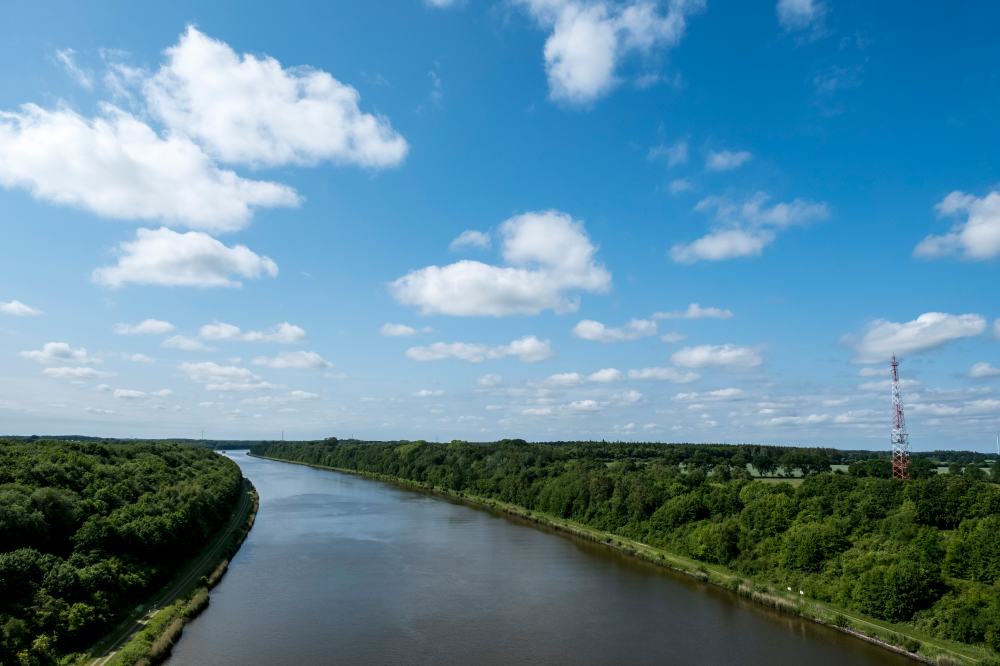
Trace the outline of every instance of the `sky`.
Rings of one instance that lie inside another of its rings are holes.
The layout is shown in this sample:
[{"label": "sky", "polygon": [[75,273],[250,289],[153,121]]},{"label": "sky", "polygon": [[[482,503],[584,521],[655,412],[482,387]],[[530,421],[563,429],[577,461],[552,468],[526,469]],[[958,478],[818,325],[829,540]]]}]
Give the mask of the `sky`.
[{"label": "sky", "polygon": [[613,440],[795,444],[876,449],[890,446],[889,359],[897,354],[912,449],[992,449],[1000,423],[1000,176],[997,169],[1000,96],[1000,5],[802,0],[395,0],[383,3],[23,3],[5,8],[0,41],[0,433],[133,437],[286,438]]}]

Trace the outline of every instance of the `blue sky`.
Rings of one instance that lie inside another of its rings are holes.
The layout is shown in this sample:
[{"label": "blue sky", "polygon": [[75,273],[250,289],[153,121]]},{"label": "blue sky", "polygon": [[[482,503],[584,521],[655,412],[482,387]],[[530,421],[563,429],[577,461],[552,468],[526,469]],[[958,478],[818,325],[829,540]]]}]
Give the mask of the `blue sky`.
[{"label": "blue sky", "polygon": [[289,437],[613,439],[790,443],[876,448],[889,444],[887,359],[900,355],[913,448],[990,448],[1000,424],[1000,271],[1000,186],[994,158],[1000,145],[1000,48],[993,33],[1000,9],[986,4],[868,3],[798,0],[740,3],[634,0],[400,0],[389,3],[172,3],[168,6],[37,4],[8,9],[0,34],[0,214],[0,432],[125,436]]}]

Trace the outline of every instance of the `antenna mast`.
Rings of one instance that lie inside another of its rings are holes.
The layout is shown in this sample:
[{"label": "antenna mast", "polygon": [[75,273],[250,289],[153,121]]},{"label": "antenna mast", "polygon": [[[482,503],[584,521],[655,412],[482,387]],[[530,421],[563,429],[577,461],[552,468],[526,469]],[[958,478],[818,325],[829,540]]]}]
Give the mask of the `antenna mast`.
[{"label": "antenna mast", "polygon": [[893,478],[907,480],[909,473],[909,467],[910,459],[908,434],[906,430],[903,406],[901,398],[898,371],[899,364],[894,354],[891,361],[893,426],[891,431],[892,461],[892,468]]}]

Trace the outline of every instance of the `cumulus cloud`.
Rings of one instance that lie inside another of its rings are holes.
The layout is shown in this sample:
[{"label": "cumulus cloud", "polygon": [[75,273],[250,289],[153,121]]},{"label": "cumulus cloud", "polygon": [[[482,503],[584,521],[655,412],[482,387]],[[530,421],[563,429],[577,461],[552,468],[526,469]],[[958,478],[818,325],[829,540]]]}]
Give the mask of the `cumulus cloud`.
[{"label": "cumulus cloud", "polygon": [[276,183],[240,178],[234,172],[218,168],[197,144],[175,133],[163,138],[141,120],[111,105],[102,105],[101,115],[88,119],[68,109],[48,110],[28,103],[16,111],[0,111],[0,186],[23,188],[39,199],[82,208],[104,217],[120,219],[155,220],[218,232],[237,230],[247,225],[254,207],[295,206],[300,202],[293,189]]},{"label": "cumulus cloud", "polygon": [[628,378],[635,380],[648,380],[667,381],[675,383],[689,383],[698,380],[700,375],[691,371],[682,371],[672,367],[647,367],[649,368],[632,369],[628,371]]},{"label": "cumulus cloud", "polygon": [[306,351],[296,351],[294,352],[282,352],[273,357],[265,357],[261,356],[253,359],[253,364],[276,369],[322,369],[331,367],[333,365],[316,352]]},{"label": "cumulus cloud", "polygon": [[685,392],[674,395],[673,400],[681,402],[729,401],[742,398],[745,392],[741,389],[731,387],[704,392]]},{"label": "cumulus cloud", "polygon": [[986,330],[986,322],[981,316],[974,314],[955,315],[937,312],[927,312],[910,321],[900,323],[883,320],[876,320],[869,325],[859,340],[847,335],[844,341],[855,349],[855,361],[866,363],[886,361],[894,354],[902,355],[930,350],[952,341],[967,337],[978,336]]},{"label": "cumulus cloud", "polygon": [[938,215],[950,217],[964,215],[965,219],[955,224],[949,232],[941,235],[929,235],[917,245],[914,251],[915,255],[922,258],[937,258],[945,256],[957,256],[969,260],[989,260],[1000,256],[1000,191],[992,191],[980,198],[955,190],[945,197],[937,206]]},{"label": "cumulus cloud", "polygon": [[684,36],[688,17],[703,10],[704,0],[670,0],[664,14],[660,12],[656,3],[648,0],[632,0],[622,3],[614,3],[603,0],[584,2],[580,0],[518,0],[528,11],[538,24],[551,31],[543,48],[550,99],[574,105],[588,105],[610,92],[619,81],[619,69],[623,61],[632,54],[648,56],[658,49],[676,46]]},{"label": "cumulus cloud", "polygon": [[707,197],[698,203],[694,210],[713,214],[712,229],[710,233],[690,243],[675,244],[670,251],[671,258],[678,263],[693,263],[699,261],[715,261],[748,256],[757,256],[775,240],[778,232],[787,228],[825,219],[829,216],[829,209],[826,203],[798,199],[769,205],[770,196],[763,192],[759,192],[740,204],[723,197]]},{"label": "cumulus cloud", "polygon": [[236,53],[228,44],[208,37],[190,25],[177,43],[165,51],[166,63],[146,82],[143,88],[149,110],[175,133],[191,137],[221,161],[259,165],[312,164],[322,161],[379,168],[397,165],[405,158],[409,145],[394,129],[386,118],[361,111],[358,91],[332,77],[329,73],[307,67],[285,68],[274,58]]},{"label": "cumulus cloud", "polygon": [[130,284],[201,287],[238,287],[242,284],[236,277],[248,278],[275,277],[279,268],[270,258],[256,254],[243,245],[227,246],[203,232],[179,233],[164,227],[158,229],[137,229],[135,240],[122,242],[119,246],[118,264],[95,269],[91,278],[96,283],[115,288]]},{"label": "cumulus cloud", "polygon": [[224,392],[240,392],[256,390],[276,389],[278,386],[265,381],[259,376],[247,369],[236,366],[223,366],[213,362],[184,362],[179,369],[193,381],[204,386],[205,390]]},{"label": "cumulus cloud", "polygon": [[20,351],[20,356],[45,364],[61,363],[96,364],[100,360],[90,356],[85,348],[74,348],[66,342],[50,342],[43,345],[41,350]]},{"label": "cumulus cloud", "polygon": [[679,311],[654,312],[653,319],[686,319],[690,320],[707,319],[729,319],[734,316],[731,310],[714,307],[703,307],[697,303],[691,303],[685,310]]},{"label": "cumulus cloud", "polygon": [[534,314],[549,309],[559,312],[573,311],[578,307],[578,299],[567,294],[572,291],[599,293],[609,290],[612,275],[595,260],[597,248],[592,244],[581,223],[559,210],[527,213],[513,217],[502,224],[499,231],[506,267],[466,260],[444,266],[431,266],[411,272],[391,283],[390,288],[395,298],[403,304],[416,307],[424,314],[444,314],[456,316]]},{"label": "cumulus cloud", "polygon": [[415,361],[435,361],[447,359],[454,359],[474,363],[509,357],[514,357],[523,362],[537,362],[549,358],[552,354],[550,342],[541,340],[534,336],[525,336],[504,345],[491,346],[474,343],[447,343],[439,342],[429,345],[409,348],[406,352],[406,356]]},{"label": "cumulus cloud", "polygon": [[166,321],[155,319],[146,319],[134,325],[123,323],[116,323],[113,327],[113,332],[118,335],[163,335],[174,331],[176,327],[171,323]]},{"label": "cumulus cloud", "polygon": [[976,362],[969,370],[967,375],[971,378],[978,379],[987,378],[1000,377],[1000,369],[992,366],[986,362]]},{"label": "cumulus cloud", "polygon": [[215,350],[197,339],[182,335],[176,335],[168,338],[161,343],[162,348],[177,349],[183,351],[193,351],[202,352],[213,351]]},{"label": "cumulus cloud", "polygon": [[627,341],[633,340],[657,334],[657,324],[651,320],[634,319],[623,327],[615,328],[607,326],[600,322],[592,320],[582,320],[574,328],[572,332],[575,337],[585,340],[605,343]]},{"label": "cumulus cloud", "polygon": [[174,393],[169,389],[164,389],[153,392],[148,392],[139,390],[127,389],[115,389],[112,394],[114,398],[125,400],[144,400],[157,397],[168,397]]},{"label": "cumulus cloud", "polygon": [[131,354],[123,354],[122,357],[127,360],[132,362],[148,364],[153,363],[154,359],[144,354],[140,353],[135,353]]},{"label": "cumulus cloud", "polygon": [[774,417],[765,421],[763,425],[776,426],[791,426],[814,425],[822,424],[827,422],[831,419],[828,414],[811,414],[799,416],[784,416]]},{"label": "cumulus cloud", "polygon": [[0,314],[4,314],[14,316],[37,316],[43,313],[39,310],[29,306],[18,300],[14,300],[7,302],[0,302]]},{"label": "cumulus cloud", "polygon": [[826,6],[817,0],[777,0],[776,11],[780,25],[787,31],[799,31],[818,26],[826,12]]},{"label": "cumulus cloud", "polygon": [[728,171],[737,169],[752,159],[752,154],[744,150],[737,151],[725,150],[710,152],[706,158],[706,169],[713,171]]},{"label": "cumulus cloud", "polygon": [[748,347],[742,347],[730,344],[722,345],[703,345],[683,348],[674,353],[671,357],[671,361],[676,365],[687,368],[699,368],[714,367],[750,369],[762,364],[762,356],[755,350]]},{"label": "cumulus cloud", "polygon": [[610,383],[620,381],[624,379],[624,374],[620,371],[614,368],[604,368],[592,373],[587,377],[587,381],[597,383]]},{"label": "cumulus cloud", "polygon": [[488,233],[472,230],[465,230],[449,244],[449,249],[453,251],[458,251],[468,248],[477,248],[484,249],[490,246],[491,240]]},{"label": "cumulus cloud", "polygon": [[204,339],[218,341],[267,342],[285,344],[292,344],[305,340],[307,335],[304,329],[296,325],[285,322],[276,325],[267,331],[243,331],[237,326],[223,322],[217,322],[204,325],[199,329],[199,336]]},{"label": "cumulus cloud", "polygon": [[106,378],[114,375],[112,373],[98,370],[88,367],[79,367],[61,366],[59,367],[51,367],[43,369],[42,373],[51,378],[62,379],[80,380]]},{"label": "cumulus cloud", "polygon": [[497,374],[489,373],[482,376],[477,379],[477,384],[482,387],[494,387],[502,384],[503,380],[501,376]]},{"label": "cumulus cloud", "polygon": [[438,397],[444,395],[445,391],[440,389],[422,389],[413,393],[414,397],[422,398],[433,397]]}]

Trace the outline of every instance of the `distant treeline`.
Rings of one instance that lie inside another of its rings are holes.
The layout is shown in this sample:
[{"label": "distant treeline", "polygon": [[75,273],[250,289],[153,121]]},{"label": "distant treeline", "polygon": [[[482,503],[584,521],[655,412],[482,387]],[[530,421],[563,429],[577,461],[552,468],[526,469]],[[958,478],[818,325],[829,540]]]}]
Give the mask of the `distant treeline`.
[{"label": "distant treeline", "polygon": [[241,474],[236,464],[207,450],[169,444],[112,444],[0,440],[0,664],[50,664],[63,662],[69,654],[85,650],[189,561],[225,522],[240,496]]},{"label": "distant treeline", "polygon": [[[988,478],[977,465],[952,467],[961,473],[939,474],[928,467],[906,482],[885,478],[886,459],[854,460],[847,474],[830,472],[831,460],[845,460],[843,453],[825,449],[790,449],[774,447],[581,443],[530,444],[514,439],[490,444],[403,442],[381,443],[344,442],[333,439],[314,443],[275,443],[253,447],[254,454],[388,476],[513,504],[630,538],[710,563],[722,564],[756,583],[804,591],[807,596],[886,620],[910,623],[931,635],[1000,649],[1000,484],[1000,464],[995,464]],[[800,484],[752,481],[745,465],[761,468],[793,466],[806,474]]]}]

